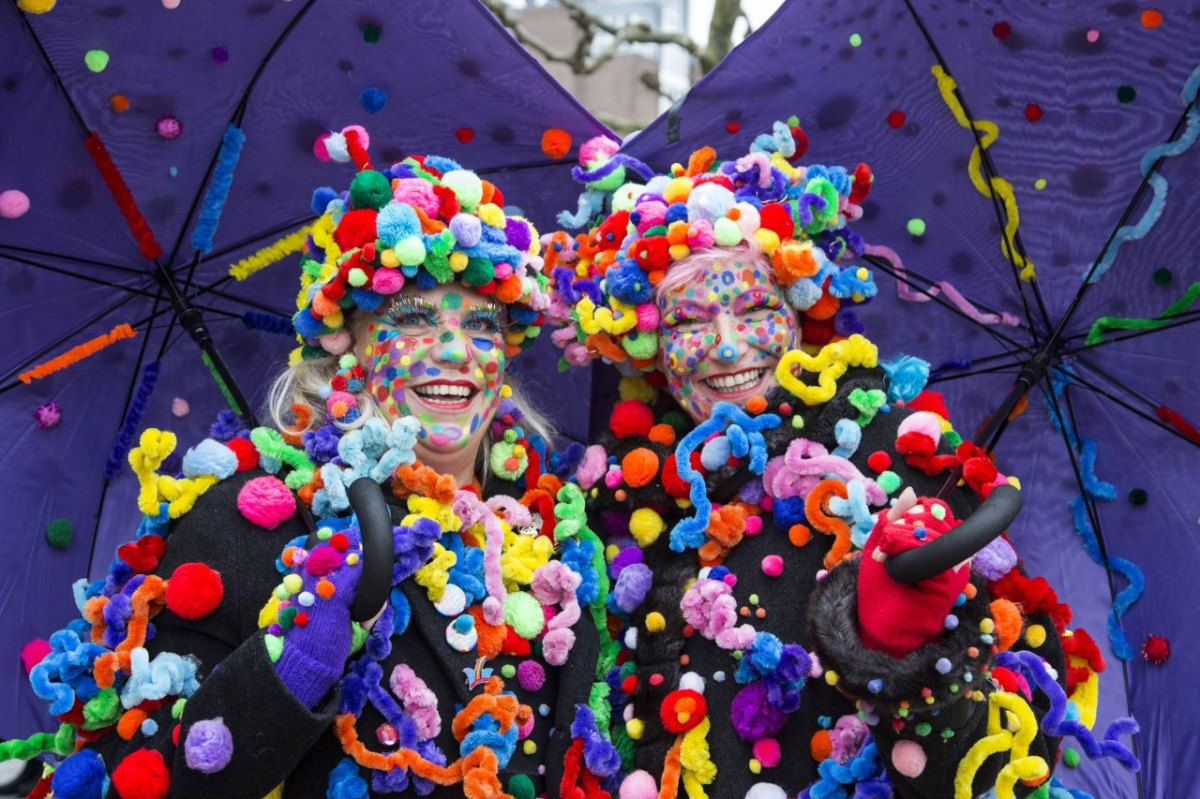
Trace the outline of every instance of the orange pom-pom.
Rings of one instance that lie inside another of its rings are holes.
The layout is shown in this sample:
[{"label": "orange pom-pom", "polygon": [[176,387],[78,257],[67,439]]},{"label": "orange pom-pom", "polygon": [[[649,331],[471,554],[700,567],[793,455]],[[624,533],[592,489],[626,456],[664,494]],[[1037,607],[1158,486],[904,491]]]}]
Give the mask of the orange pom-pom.
[{"label": "orange pom-pom", "polygon": [[790,240],[784,240],[772,259],[778,281],[785,286],[802,278],[811,277],[817,273],[819,266],[812,254],[812,248]]},{"label": "orange pom-pom", "polygon": [[175,569],[167,584],[166,591],[166,604],[171,611],[182,618],[192,620],[200,619],[213,611],[221,602],[223,595],[223,584],[219,573],[202,562],[183,563]]},{"label": "orange pom-pom", "polygon": [[823,729],[817,731],[813,736],[810,743],[810,750],[814,761],[820,762],[830,757],[832,753],[832,744],[829,732]]},{"label": "orange pom-pom", "polygon": [[630,486],[635,488],[647,485],[656,477],[659,467],[659,458],[652,450],[645,448],[637,448],[626,454],[622,461],[622,471],[625,482]]},{"label": "orange pom-pom", "polygon": [[515,275],[511,275],[496,286],[496,298],[501,302],[507,304],[515,303],[521,297],[522,287],[520,278]]},{"label": "orange pom-pom", "polygon": [[1019,638],[1023,624],[1022,615],[1017,605],[1006,599],[996,599],[990,603],[990,609],[994,621],[997,638],[997,645],[1000,651],[1007,651]]},{"label": "orange pom-pom", "polygon": [[790,543],[798,548],[807,545],[811,539],[811,532],[808,527],[802,524],[794,524],[789,528],[788,535]]},{"label": "orange pom-pom", "polygon": [[747,400],[746,409],[750,414],[762,414],[767,408],[767,402],[766,398],[760,395],[754,395]]},{"label": "orange pom-pom", "polygon": [[648,436],[651,441],[665,446],[670,446],[675,443],[676,435],[674,428],[667,424],[657,424],[650,428]]},{"label": "orange pom-pom", "polygon": [[549,157],[555,159],[561,159],[569,153],[572,142],[571,134],[564,130],[557,128],[549,128],[543,133],[541,141],[541,150]]},{"label": "orange pom-pom", "polygon": [[819,320],[829,320],[836,314],[840,307],[840,300],[827,292],[822,294],[821,298],[808,309],[805,314],[812,319]]}]

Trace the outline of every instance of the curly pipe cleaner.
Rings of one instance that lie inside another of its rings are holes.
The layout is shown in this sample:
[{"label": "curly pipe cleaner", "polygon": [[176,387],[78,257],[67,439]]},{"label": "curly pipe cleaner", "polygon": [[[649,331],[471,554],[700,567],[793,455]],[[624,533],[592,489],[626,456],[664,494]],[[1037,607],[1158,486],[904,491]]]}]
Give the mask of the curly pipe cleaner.
[{"label": "curly pipe cleaner", "polygon": [[990,326],[999,324],[1010,327],[1019,326],[1019,319],[1013,314],[1006,312],[998,314],[981,312],[948,281],[936,281],[934,285],[923,291],[914,291],[906,282],[907,273],[901,257],[892,249],[886,246],[865,244],[863,250],[865,254],[884,258],[889,262],[897,274],[897,287],[898,295],[902,300],[910,302],[927,302],[942,294],[960,311],[977,323]]},{"label": "curly pipe cleaner", "polygon": [[495,513],[503,516],[506,522],[511,526],[517,528],[524,527],[532,524],[532,517],[528,509],[514,498],[506,495],[499,495],[486,500],[485,505]]},{"label": "curly pipe cleaner", "polygon": [[485,531],[485,553],[484,557],[485,583],[489,595],[483,604],[483,615],[487,623],[495,626],[504,625],[504,605],[507,598],[507,591],[503,582],[501,566],[501,556],[504,537],[503,530],[495,514],[471,492],[460,489],[456,494],[452,504],[453,511],[461,520],[464,529],[481,522]]},{"label": "curly pipe cleaner", "polygon": [[603,165],[592,169],[588,169],[578,166],[572,168],[572,175],[575,180],[581,183],[587,184],[599,181],[609,176],[619,167],[626,167],[642,178],[643,181],[649,181],[654,175],[654,171],[639,160],[630,156],[618,153]]},{"label": "curly pipe cleaner", "polygon": [[763,477],[763,484],[774,498],[805,496],[823,479],[831,475],[847,483],[856,480],[862,481],[866,490],[866,499],[872,505],[883,505],[887,500],[887,495],[875,481],[863,475],[855,465],[849,461],[829,454],[826,447],[817,442],[802,438],[791,442],[784,456],[772,459],[767,465]]}]

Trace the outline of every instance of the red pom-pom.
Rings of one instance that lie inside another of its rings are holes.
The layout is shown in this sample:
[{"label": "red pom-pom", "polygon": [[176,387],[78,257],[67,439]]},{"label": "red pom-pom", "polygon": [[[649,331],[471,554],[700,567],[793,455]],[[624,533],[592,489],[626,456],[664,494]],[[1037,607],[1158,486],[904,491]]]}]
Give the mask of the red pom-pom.
[{"label": "red pom-pom", "polygon": [[174,745],[178,746],[180,733],[181,733],[181,724],[175,724],[172,730],[172,741]]},{"label": "red pom-pom", "polygon": [[305,627],[309,622],[309,617],[307,613],[303,612],[298,612],[292,622],[299,627]]},{"label": "red pom-pom", "polygon": [[475,136],[475,131],[468,127],[460,127],[455,132],[455,136],[460,143],[466,144],[471,142]]},{"label": "red pom-pom", "polygon": [[433,187],[433,191],[440,201],[439,216],[446,220],[450,220],[462,210],[456,196],[452,190],[445,186],[439,185]]},{"label": "red pom-pom", "polygon": [[120,546],[117,555],[136,573],[150,573],[158,566],[159,560],[165,552],[165,542],[159,535],[143,535],[136,541]]},{"label": "red pom-pom", "polygon": [[689,689],[679,689],[668,694],[661,707],[661,717],[664,727],[672,733],[679,733],[684,732],[696,726],[703,720],[707,713],[706,701],[702,693]]},{"label": "red pom-pom", "polygon": [[880,473],[890,468],[892,461],[890,455],[883,450],[879,450],[872,453],[868,458],[867,463],[869,468],[878,473]]},{"label": "red pom-pom", "polygon": [[664,489],[668,495],[677,499],[688,498],[691,487],[690,483],[680,479],[677,467],[676,458],[668,455],[664,460],[660,478]]},{"label": "red pom-pom", "polygon": [[949,413],[943,399],[942,395],[936,392],[926,390],[917,395],[914,399],[907,403],[907,407],[913,411],[925,411],[934,413],[943,418],[949,420]]},{"label": "red pom-pom", "polygon": [[637,677],[634,675],[628,675],[622,680],[621,687],[622,692],[631,696],[635,693],[637,686]]},{"label": "red pom-pom", "polygon": [[359,247],[365,244],[376,240],[376,221],[377,211],[370,209],[356,209],[344,213],[334,233],[334,238],[336,242],[343,251]]},{"label": "red pom-pom", "polygon": [[521,657],[525,657],[531,654],[531,645],[530,641],[521,637],[510,625],[505,625],[505,639],[501,647],[503,653]]},{"label": "red pom-pom", "polygon": [[728,133],[733,134],[740,132],[742,126],[736,121],[731,121],[726,124],[725,128]]},{"label": "red pom-pom", "polygon": [[169,771],[160,752],[141,748],[124,757],[112,772],[112,781],[120,799],[162,799],[167,795],[170,779]]},{"label": "red pom-pom", "polygon": [[606,218],[596,232],[596,243],[599,250],[616,250],[625,238],[629,222],[629,211],[619,211]]},{"label": "red pom-pom", "polygon": [[333,535],[329,540],[330,545],[338,552],[345,552],[349,547],[349,539],[345,534],[340,532]]},{"label": "red pom-pom", "polygon": [[1170,655],[1170,644],[1167,638],[1161,636],[1149,634],[1142,646],[1142,653],[1145,660],[1154,665],[1161,665],[1167,661]]},{"label": "red pom-pom", "polygon": [[790,213],[784,206],[778,203],[766,203],[760,211],[760,223],[762,227],[772,230],[783,240],[792,238],[794,234],[794,223]]},{"label": "red pom-pom", "polygon": [[237,472],[247,471],[256,468],[259,463],[259,455],[257,450],[252,443],[244,439],[236,437],[225,443],[227,447],[234,452],[237,458]]},{"label": "red pom-pom", "polygon": [[835,334],[836,330],[832,319],[819,320],[806,316],[801,316],[801,330],[802,340],[806,343],[821,346],[830,342]]},{"label": "red pom-pom", "polygon": [[223,584],[219,573],[210,567],[200,562],[183,563],[175,569],[167,584],[166,593],[166,604],[171,611],[182,618],[193,620],[199,619],[211,613],[220,603],[223,597]]},{"label": "red pom-pom", "polygon": [[642,269],[648,272],[665,270],[670,265],[669,245],[665,236],[650,236],[639,240],[629,249],[629,257],[634,258]]},{"label": "red pom-pom", "polygon": [[638,400],[626,400],[617,403],[614,407],[610,419],[610,428],[615,436],[619,438],[625,438],[631,436],[647,436],[654,423],[653,413],[648,405]]},{"label": "red pom-pom", "polygon": [[994,667],[990,673],[992,678],[1005,692],[1014,693],[1018,690],[1019,684],[1015,675],[1011,670],[1001,667]]}]

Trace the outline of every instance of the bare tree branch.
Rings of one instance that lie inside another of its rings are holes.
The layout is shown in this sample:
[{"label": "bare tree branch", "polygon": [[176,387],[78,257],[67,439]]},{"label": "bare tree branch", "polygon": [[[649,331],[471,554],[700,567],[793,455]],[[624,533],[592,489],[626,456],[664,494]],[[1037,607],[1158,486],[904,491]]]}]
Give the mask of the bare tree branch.
[{"label": "bare tree branch", "polygon": [[607,127],[614,132],[619,134],[623,137],[635,131],[639,130],[645,126],[645,122],[632,120],[605,112],[601,111],[596,113],[596,118]]},{"label": "bare tree branch", "polygon": [[[685,33],[655,30],[642,21],[621,26],[615,25],[590,12],[576,0],[558,0],[579,32],[579,37],[570,51],[557,51],[528,31],[504,0],[481,0],[484,4],[512,33],[518,41],[548,61],[565,64],[576,74],[589,75],[618,55],[624,44],[654,44],[680,47],[699,62],[703,72],[708,72],[732,47],[734,25],[743,14],[740,0],[716,0],[707,48],[701,46]],[[592,52],[598,34],[607,34],[609,41],[599,52]]]}]

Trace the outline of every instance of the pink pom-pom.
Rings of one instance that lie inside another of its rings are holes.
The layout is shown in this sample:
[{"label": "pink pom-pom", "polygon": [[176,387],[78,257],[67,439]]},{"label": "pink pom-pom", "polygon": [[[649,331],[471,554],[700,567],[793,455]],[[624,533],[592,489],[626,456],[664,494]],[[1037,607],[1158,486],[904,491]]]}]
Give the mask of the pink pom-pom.
[{"label": "pink pom-pom", "polygon": [[659,313],[657,307],[652,303],[645,303],[636,307],[637,323],[637,328],[639,331],[648,332],[656,329],[659,322]]},{"label": "pink pom-pom", "polygon": [[754,742],[752,749],[753,755],[764,767],[770,768],[775,766],[779,763],[781,756],[780,746],[777,740],[773,738],[764,738]]},{"label": "pink pom-pom", "polygon": [[546,676],[544,668],[537,662],[533,660],[527,660],[520,663],[517,668],[517,676],[519,683],[524,690],[528,692],[536,692],[544,685]]},{"label": "pink pom-pom", "polygon": [[583,458],[577,467],[576,476],[580,486],[585,489],[590,489],[605,472],[607,461],[605,450],[599,445],[591,445],[586,450]]},{"label": "pink pom-pom", "polygon": [[179,139],[183,132],[183,124],[178,118],[171,116],[164,116],[156,121],[155,128],[157,134],[162,138],[169,141]]},{"label": "pink pom-pom", "polygon": [[495,272],[495,280],[500,281],[505,280],[512,276],[513,272],[512,265],[505,263],[499,263],[494,266]]},{"label": "pink pom-pom", "polygon": [[58,425],[61,419],[61,409],[57,402],[53,402],[38,406],[34,413],[35,419],[40,429],[50,429]]},{"label": "pink pom-pom", "polygon": [[440,200],[433,190],[432,185],[429,181],[419,178],[402,178],[395,181],[393,185],[393,197],[397,201],[409,204],[419,209],[432,219],[437,217],[440,209]]},{"label": "pink pom-pom", "polygon": [[746,519],[745,530],[745,535],[756,535],[762,530],[763,524],[761,516],[750,516]]},{"label": "pink pom-pom", "polygon": [[637,229],[639,233],[643,233],[650,228],[665,223],[667,206],[662,201],[648,201],[635,206],[634,213],[638,215]]},{"label": "pink pom-pom", "polygon": [[655,799],[658,795],[658,788],[653,776],[643,770],[635,770],[625,777],[620,786],[619,793],[619,799]]},{"label": "pink pom-pom", "polygon": [[762,563],[762,570],[768,577],[778,577],[782,574],[784,565],[782,557],[776,554],[772,554],[763,558]]},{"label": "pink pom-pom", "polygon": [[30,207],[30,200],[24,192],[15,189],[11,189],[0,193],[0,217],[11,219],[16,219],[27,213]]},{"label": "pink pom-pom", "polygon": [[331,156],[326,146],[326,140],[329,134],[323,133],[318,135],[313,144],[313,152],[318,161],[327,162],[331,161]]},{"label": "pink pom-pom", "polygon": [[901,422],[897,430],[897,438],[911,432],[921,433],[931,438],[935,443],[940,440],[941,432],[941,421],[937,415],[926,411],[920,411],[910,415]]},{"label": "pink pom-pom", "polygon": [[344,554],[331,546],[319,546],[308,554],[304,562],[304,566],[307,573],[313,576],[324,576],[341,566],[344,561]]},{"label": "pink pom-pom", "polygon": [[712,246],[715,242],[715,237],[711,223],[707,220],[701,219],[689,225],[687,241],[689,247],[695,249],[707,248]]},{"label": "pink pom-pom", "polygon": [[399,269],[382,267],[374,272],[371,288],[377,293],[385,295],[393,294],[401,290],[404,284],[404,278],[403,274]]},{"label": "pink pom-pom", "polygon": [[564,351],[564,357],[572,366],[586,367],[591,363],[592,359],[585,345],[576,342],[572,342]]},{"label": "pink pom-pom", "polygon": [[352,344],[352,337],[348,330],[339,330],[335,332],[318,337],[320,344],[325,351],[333,355],[341,355],[347,352],[350,348]]},{"label": "pink pom-pom", "polygon": [[240,489],[237,500],[238,508],[246,519],[255,524],[266,529],[273,529],[293,516],[296,510],[296,498],[282,481],[273,476],[263,476],[249,481]]},{"label": "pink pom-pom", "polygon": [[597,160],[605,158],[609,158],[619,150],[620,144],[612,139],[604,136],[597,136],[584,143],[579,149],[579,161],[581,165],[587,166]]},{"label": "pink pom-pom", "polygon": [[916,778],[922,774],[926,766],[927,756],[920,744],[910,740],[900,740],[894,745],[891,756],[893,765],[900,774],[910,778]]},{"label": "pink pom-pom", "polygon": [[623,474],[620,468],[612,468],[605,475],[605,483],[608,488],[613,489],[617,488],[621,483],[623,478]]},{"label": "pink pom-pom", "polygon": [[27,674],[51,652],[51,647],[48,641],[44,639],[37,638],[30,641],[24,645],[20,652],[20,659]]}]

